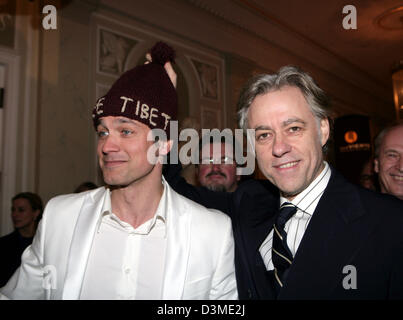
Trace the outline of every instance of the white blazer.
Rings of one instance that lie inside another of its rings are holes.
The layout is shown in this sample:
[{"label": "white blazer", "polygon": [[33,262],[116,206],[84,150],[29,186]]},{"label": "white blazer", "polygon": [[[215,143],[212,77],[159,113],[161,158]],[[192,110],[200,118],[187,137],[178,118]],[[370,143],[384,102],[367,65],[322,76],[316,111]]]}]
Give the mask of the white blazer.
[{"label": "white blazer", "polygon": [[[32,244],[23,252],[21,265],[6,285],[0,290],[3,299],[79,299],[86,267],[95,233],[101,220],[101,211],[107,191],[102,187],[85,193],[64,195],[51,199],[47,205]],[[167,231],[166,263],[164,273],[161,299],[168,300],[184,299],[188,300],[205,299],[238,299],[234,263],[234,245],[230,218],[221,212],[206,208],[178,194],[164,181],[166,189]]]}]

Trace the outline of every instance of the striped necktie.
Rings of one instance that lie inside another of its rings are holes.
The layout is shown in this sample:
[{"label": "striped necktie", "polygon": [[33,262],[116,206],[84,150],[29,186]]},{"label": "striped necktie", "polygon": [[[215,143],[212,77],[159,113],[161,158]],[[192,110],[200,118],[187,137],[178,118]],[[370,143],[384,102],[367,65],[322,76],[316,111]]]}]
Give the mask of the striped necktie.
[{"label": "striped necktie", "polygon": [[286,202],[281,206],[277,217],[274,226],[272,250],[272,260],[274,268],[274,274],[277,292],[282,287],[287,275],[289,268],[292,264],[293,256],[287,244],[287,234],[284,230],[285,225],[288,219],[292,217],[296,213],[297,209],[292,203]]}]

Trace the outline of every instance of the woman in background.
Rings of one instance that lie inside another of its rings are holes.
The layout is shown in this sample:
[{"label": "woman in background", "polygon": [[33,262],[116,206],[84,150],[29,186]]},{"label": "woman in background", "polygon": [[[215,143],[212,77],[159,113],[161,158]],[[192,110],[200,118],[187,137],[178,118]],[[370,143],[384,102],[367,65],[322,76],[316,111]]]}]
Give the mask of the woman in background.
[{"label": "woman in background", "polygon": [[31,244],[36,231],[37,226],[42,214],[43,208],[43,204],[41,198],[36,194],[29,192],[25,192],[15,195],[12,199],[11,215],[13,224],[15,229],[12,233],[0,238],[0,254],[1,258],[0,267],[0,287],[4,286],[19,266],[21,262],[21,256],[24,250]]}]

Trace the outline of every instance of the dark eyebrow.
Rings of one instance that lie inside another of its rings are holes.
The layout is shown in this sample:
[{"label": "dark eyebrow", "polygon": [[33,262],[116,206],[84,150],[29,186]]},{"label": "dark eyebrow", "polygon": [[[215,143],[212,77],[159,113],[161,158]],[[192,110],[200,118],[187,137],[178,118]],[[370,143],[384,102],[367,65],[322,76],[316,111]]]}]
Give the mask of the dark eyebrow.
[{"label": "dark eyebrow", "polygon": [[100,125],[101,126],[105,128],[106,128],[105,124],[104,124],[102,119],[99,119],[97,125],[97,129]]}]

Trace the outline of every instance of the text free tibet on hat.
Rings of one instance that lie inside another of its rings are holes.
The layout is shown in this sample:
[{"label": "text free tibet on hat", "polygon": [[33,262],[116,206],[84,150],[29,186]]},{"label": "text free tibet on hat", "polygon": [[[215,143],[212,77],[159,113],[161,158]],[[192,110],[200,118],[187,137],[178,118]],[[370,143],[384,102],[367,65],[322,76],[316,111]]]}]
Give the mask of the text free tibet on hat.
[{"label": "text free tibet on hat", "polygon": [[[157,119],[161,116],[165,118],[165,125],[163,130],[166,130],[169,121],[171,117],[165,113],[158,110],[158,108],[152,107],[150,108],[147,104],[143,103],[139,100],[134,104],[134,99],[124,96],[120,96],[122,103],[120,111],[122,114],[122,116],[126,116],[127,112],[126,113],[126,108],[133,108],[134,114],[141,119],[146,119],[151,126],[155,127],[158,125],[152,119]],[[101,108],[106,97],[101,97],[97,102],[95,106],[96,110],[95,111],[97,115],[102,117],[103,110]],[[92,116],[95,117],[95,115]]]}]

